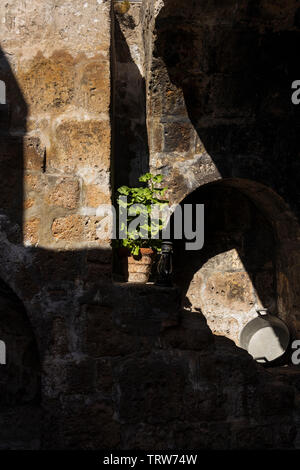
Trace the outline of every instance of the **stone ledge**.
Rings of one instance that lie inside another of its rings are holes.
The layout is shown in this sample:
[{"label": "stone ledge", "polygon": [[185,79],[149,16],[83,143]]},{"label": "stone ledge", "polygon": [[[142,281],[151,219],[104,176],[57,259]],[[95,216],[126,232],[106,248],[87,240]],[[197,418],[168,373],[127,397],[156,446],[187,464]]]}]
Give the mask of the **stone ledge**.
[{"label": "stone ledge", "polygon": [[113,285],[116,286],[123,288],[134,288],[142,291],[143,290],[147,291],[147,289],[151,290],[156,289],[160,291],[171,292],[171,291],[175,292],[179,292],[179,288],[175,285],[171,287],[159,286],[152,282],[143,283],[127,282],[113,281]]},{"label": "stone ledge", "polygon": [[162,329],[179,324],[180,314],[180,299],[181,301],[180,290],[176,287],[162,287],[156,286],[152,283],[143,284],[133,283],[105,283],[94,285],[90,290],[80,297],[79,302],[83,305],[99,305],[99,308],[109,307],[113,312],[114,324],[125,332],[131,335],[143,335],[150,336],[158,334]]}]

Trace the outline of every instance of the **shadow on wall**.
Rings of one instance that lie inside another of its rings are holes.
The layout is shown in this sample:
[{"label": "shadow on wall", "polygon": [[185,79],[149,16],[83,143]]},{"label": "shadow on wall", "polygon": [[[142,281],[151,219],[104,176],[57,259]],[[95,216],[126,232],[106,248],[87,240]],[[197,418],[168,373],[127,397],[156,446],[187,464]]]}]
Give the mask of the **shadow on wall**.
[{"label": "shadow on wall", "polygon": [[223,334],[239,344],[239,334],[241,330],[250,319],[256,315],[256,309],[263,308],[268,308],[273,314],[277,313],[276,264],[275,251],[275,242],[272,228],[264,216],[250,200],[237,190],[220,181],[201,187],[184,199],[184,203],[193,205],[201,203],[205,205],[205,243],[204,248],[198,251],[186,251],[184,242],[180,240],[175,241],[174,276],[176,284],[181,286],[183,307],[203,312],[213,333]]},{"label": "shadow on wall", "polygon": [[[171,81],[183,94],[188,116],[207,153],[193,168],[194,173],[199,175],[199,186],[210,167],[207,158],[211,159],[216,168],[214,179],[228,179],[235,188],[248,196],[264,214],[273,228],[277,270],[278,307],[282,316],[292,313],[294,317],[290,323],[291,328],[300,310],[300,300],[297,287],[299,280],[296,270],[300,251],[299,238],[300,196],[299,176],[300,167],[298,135],[300,130],[299,108],[291,103],[291,83],[300,77],[300,64],[295,58],[294,50],[300,45],[300,36],[297,6],[281,2],[275,6],[266,1],[256,2],[214,2],[210,4],[204,1],[192,2],[188,8],[183,0],[176,1],[166,0],[156,20],[156,38],[154,56],[154,68],[159,66],[159,62],[162,58]],[[252,275],[251,260],[236,244],[237,249],[247,272],[251,276],[255,288],[263,294],[262,289]],[[182,174],[183,185],[189,188],[189,183]],[[255,241],[255,225],[253,225],[253,241]],[[242,216],[237,209],[236,217]],[[203,151],[199,144],[198,153]],[[174,118],[180,121],[180,115]]]},{"label": "shadow on wall", "polygon": [[[45,172],[44,155],[39,153],[38,142],[35,138],[27,135],[27,106],[5,54],[0,52],[0,170],[2,178],[0,195],[0,339],[6,344],[7,363],[0,366],[0,386],[1,390],[0,411],[1,430],[0,437],[0,449],[27,449],[51,446],[59,448],[63,441],[60,430],[63,419],[62,405],[66,414],[71,414],[65,404],[58,403],[55,377],[62,377],[64,366],[70,370],[69,375],[78,373],[77,366],[73,364],[72,353],[86,354],[85,331],[86,312],[78,300],[83,283],[87,289],[91,283],[111,281],[111,249],[89,249],[73,251],[54,251],[24,245],[24,239],[28,233],[24,216],[25,190],[30,199],[32,190],[35,198],[44,198],[42,186],[32,188],[31,184]],[[85,408],[81,402],[77,407],[73,401],[71,408],[76,408],[78,414],[83,413],[79,406]],[[54,365],[56,360],[61,368],[58,373]],[[60,384],[58,388],[60,394],[64,387]]]},{"label": "shadow on wall", "polygon": [[116,12],[114,24],[114,65],[113,69],[114,79],[114,98],[113,124],[114,150],[113,160],[115,189],[122,185],[137,185],[139,176],[149,171],[149,153],[146,120],[146,101],[145,80],[133,59],[128,45],[121,28],[124,21],[126,28],[133,29],[137,26],[132,18],[129,14],[124,17]]},{"label": "shadow on wall", "polygon": [[[280,387],[279,399],[273,392],[273,386],[257,389],[256,365],[245,352],[238,349],[228,340],[221,344],[218,354],[212,357],[213,342],[221,343],[205,328],[199,327],[199,315],[188,324],[168,328],[168,309],[175,311],[174,291],[153,290],[151,286],[121,286],[111,284],[111,251],[102,249],[67,251],[52,251],[23,245],[23,181],[25,168],[29,175],[40,174],[43,170],[43,158],[39,163],[39,169],[26,168],[26,154],[31,144],[26,139],[26,106],[5,57],[2,55],[1,78],[7,85],[7,101],[10,114],[6,114],[1,132],[5,152],[0,153],[0,160],[5,181],[0,190],[1,199],[0,275],[15,291],[24,304],[35,336],[42,366],[42,448],[93,449],[119,447],[142,448],[145,444],[160,449],[163,441],[170,448],[198,448],[225,447],[239,445],[239,430],[247,432],[243,445],[248,446],[253,412],[258,423],[262,412],[268,416],[249,445],[258,447],[269,428],[273,433],[273,413],[279,416],[274,429],[275,442],[268,434],[268,445],[292,445],[292,395],[285,392],[287,387]],[[241,395],[239,402],[248,401],[241,412],[231,399],[241,387],[240,383],[255,387]],[[27,443],[21,442],[17,426],[13,426],[13,439],[19,447],[28,448]],[[288,420],[286,437],[277,432],[286,416]],[[142,113],[139,109],[140,135],[146,137]],[[236,413],[243,423],[236,431]],[[16,448],[3,437],[3,445]],[[233,423],[228,423],[227,416],[233,412]],[[163,322],[166,334],[160,335]],[[142,83],[135,70],[137,82]],[[4,416],[0,406],[0,419]],[[144,107],[144,100],[138,102]],[[156,413],[158,407],[162,412]]]},{"label": "shadow on wall", "polygon": [[41,411],[40,402],[41,386],[40,381],[41,370],[36,342],[33,331],[22,303],[9,287],[2,281],[0,281],[0,337],[6,346],[7,351],[6,364],[0,366],[0,418],[2,424],[0,434],[0,449],[37,449],[40,445],[40,427]]},{"label": "shadow on wall", "polygon": [[23,175],[24,171],[23,146],[23,142],[26,131],[27,106],[4,53],[0,50],[0,82],[1,86],[0,111],[0,137],[1,141],[0,170],[2,181],[0,192],[0,207],[10,219],[15,221],[18,225],[19,229],[18,239],[21,240],[22,236],[20,229],[23,224]]},{"label": "shadow on wall", "polygon": [[[294,24],[278,27],[279,18],[271,10],[267,19],[263,17],[262,12],[249,1],[237,6],[230,2],[225,6],[222,1],[211,7],[203,1],[193,2],[190,8],[186,8],[184,1],[177,1],[175,7],[172,1],[167,0],[156,21],[157,39],[155,45],[155,55],[164,59],[171,81],[183,91],[188,115],[202,142],[223,177],[245,178],[259,182],[275,190],[290,206],[298,216],[300,212],[300,190],[297,177],[300,167],[298,138],[300,126],[300,109],[291,102],[291,83],[300,76],[300,64],[295,58],[294,51],[300,43],[300,31]],[[289,6],[282,6],[282,15],[290,13]]]},{"label": "shadow on wall", "polygon": [[[5,342],[6,352],[6,363],[0,367],[0,387],[1,391],[0,408],[1,429],[0,438],[0,449],[40,448],[40,420],[41,416],[40,399],[41,388],[40,379],[41,374],[38,351],[34,333],[23,304],[10,287],[0,279],[0,339]],[[28,140],[25,151],[27,106],[4,53],[0,51],[0,172],[2,180],[0,191],[0,206],[1,210],[0,221],[1,229],[7,236],[9,241],[4,239],[2,234],[2,244],[10,243],[21,245],[23,241],[23,198],[24,168],[26,164],[26,152],[30,152],[32,143]],[[1,248],[1,260],[4,270],[10,271],[9,261]],[[17,249],[11,255],[11,262],[17,263]],[[22,283],[26,283],[25,277]]]}]

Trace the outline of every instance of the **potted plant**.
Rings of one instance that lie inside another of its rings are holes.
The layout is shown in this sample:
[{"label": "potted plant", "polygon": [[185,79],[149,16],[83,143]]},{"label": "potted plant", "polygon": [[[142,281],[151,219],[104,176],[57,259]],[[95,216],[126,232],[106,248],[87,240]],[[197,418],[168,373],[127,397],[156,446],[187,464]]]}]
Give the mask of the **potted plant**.
[{"label": "potted plant", "polygon": [[158,188],[157,185],[161,183],[163,179],[162,175],[154,175],[150,173],[146,173],[139,178],[140,183],[146,183],[146,186],[138,187],[134,187],[122,186],[117,190],[118,194],[117,201],[119,208],[119,235],[118,244],[124,278],[128,282],[133,282],[144,283],[148,282],[153,262],[157,252],[161,252],[161,240],[159,237],[164,225],[162,218],[154,216],[154,210],[161,210],[168,205],[168,201],[163,199],[165,193],[168,188]]}]

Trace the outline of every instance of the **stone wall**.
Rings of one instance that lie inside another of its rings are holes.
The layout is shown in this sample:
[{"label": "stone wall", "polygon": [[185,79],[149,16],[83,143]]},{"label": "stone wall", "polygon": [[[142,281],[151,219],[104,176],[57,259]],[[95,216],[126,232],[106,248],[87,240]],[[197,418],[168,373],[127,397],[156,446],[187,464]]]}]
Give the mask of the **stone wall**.
[{"label": "stone wall", "polygon": [[114,3],[113,52],[112,62],[113,66],[113,74],[114,92],[113,96],[114,110],[113,128],[114,136],[114,180],[116,188],[124,184],[131,185],[137,185],[139,176],[149,171],[149,154],[146,121],[145,49],[143,38],[143,4],[141,0],[129,2],[127,8],[123,7],[124,2],[118,1]]},{"label": "stone wall", "polygon": [[[17,415],[32,413],[36,418],[32,430],[35,437],[33,446],[50,447],[55,436],[60,436],[63,421],[61,410],[55,422],[53,415],[63,406],[66,414],[74,413],[78,391],[75,384],[63,398],[54,392],[60,371],[64,371],[72,384],[71,375],[86,363],[86,353],[80,344],[85,317],[77,300],[88,282],[111,278],[111,255],[110,240],[99,240],[98,229],[103,216],[96,211],[99,204],[109,204],[111,200],[111,76],[111,2],[106,0],[78,1],[6,2],[0,6],[2,20],[1,29],[0,79],[5,83],[7,103],[0,105],[1,125],[0,137],[1,143],[0,163],[3,180],[0,191],[1,259],[0,276],[18,296],[26,308],[32,335],[36,338],[41,370],[41,382],[38,393],[42,411],[41,430],[37,413],[25,409],[25,404],[16,400]],[[0,418],[4,429],[9,429],[7,435],[1,434],[1,448],[30,447],[29,438],[18,431],[14,415],[1,407]],[[8,361],[7,368],[18,367],[13,358],[21,347],[18,341],[18,331],[11,328],[11,335],[7,340]],[[1,310],[2,323],[6,323],[5,311]],[[34,366],[28,356],[29,368]],[[9,381],[2,386],[10,388]],[[56,445],[64,446],[62,441]]]},{"label": "stone wall", "polygon": [[0,416],[1,422],[0,449],[21,448],[36,449],[40,447],[40,420],[41,416],[40,395],[40,384],[41,374],[38,351],[35,338],[24,307],[20,301],[9,287],[1,280],[0,285],[0,310],[1,314],[0,337],[7,347],[7,351],[5,360],[7,364],[1,366],[0,385],[1,394],[0,405]]},{"label": "stone wall", "polygon": [[[278,313],[289,325],[294,334],[299,334],[299,312],[298,277],[295,273],[299,264],[299,226],[300,200],[296,182],[298,171],[298,143],[299,109],[291,103],[291,84],[299,74],[299,67],[292,52],[294,44],[299,42],[299,26],[296,20],[298,12],[295,2],[278,1],[274,5],[266,0],[261,2],[255,7],[252,2],[244,2],[238,5],[234,2],[194,2],[188,9],[184,1],[153,2],[157,7],[156,14],[152,12],[153,33],[152,38],[153,58],[149,66],[148,81],[147,119],[149,133],[150,169],[165,174],[166,184],[170,187],[169,196],[172,202],[180,202],[199,187],[224,180],[251,199],[271,225],[275,241],[277,298]],[[251,270],[251,266],[245,265],[244,276]],[[251,227],[255,233],[255,222]]]},{"label": "stone wall", "polygon": [[[223,30],[218,23],[204,48],[190,48],[191,28],[201,32],[201,20],[211,22],[212,15],[230,23],[233,6],[223,7],[216,1],[212,10],[206,2],[191,10],[179,1],[111,2],[107,0],[59,0],[45,2],[8,0],[0,6],[2,16],[0,74],[7,87],[7,104],[0,104],[1,138],[0,167],[5,178],[0,191],[0,276],[18,297],[23,309],[14,308],[10,318],[16,318],[16,330],[11,326],[7,340],[7,350],[16,352],[17,325],[21,325],[23,344],[35,337],[39,360],[35,365],[31,354],[26,365],[37,379],[27,402],[16,401],[11,414],[0,405],[0,448],[89,449],[157,449],[293,447],[297,431],[298,380],[274,375],[253,362],[249,355],[224,336],[228,332],[209,328],[196,298],[190,312],[182,309],[183,286],[168,288],[112,282],[112,253],[109,240],[100,240],[97,234],[103,216],[97,210],[98,204],[111,202],[114,184],[135,182],[140,173],[150,168],[164,173],[169,181],[171,201],[179,201],[203,184],[227,177],[204,148],[193,115],[198,112],[198,101],[187,102],[184,72],[188,71],[195,81],[189,82],[187,89],[198,89],[199,56],[195,55],[195,70],[190,66],[191,51],[219,51],[218,43],[211,42]],[[299,307],[290,282],[293,270],[296,280],[297,220],[291,219],[282,200],[266,188],[245,180],[242,188],[246,195],[241,200],[251,220],[239,228],[233,223],[228,244],[221,242],[222,223],[215,235],[221,254],[219,266],[214,253],[202,252],[210,266],[209,275],[223,274],[226,257],[222,252],[238,234],[241,241],[268,239],[264,266],[254,265],[253,274],[267,274],[277,281],[276,301],[280,315],[287,299],[295,311]],[[234,195],[241,191],[241,182],[243,165],[232,165],[228,187],[219,189],[232,210],[239,210]],[[15,423],[15,416],[32,417],[31,433],[20,433]],[[234,128],[232,120],[225,134],[220,133],[214,107],[207,123],[221,137]],[[8,378],[3,388],[17,392],[11,394],[11,404],[19,391]],[[277,252],[275,276],[271,248],[274,238]],[[3,298],[0,333],[7,323]],[[257,180],[268,186],[268,179],[263,172]],[[228,270],[232,277],[234,271],[232,258]],[[184,16],[185,33],[178,26]],[[24,364],[15,353],[15,365]],[[248,116],[243,125],[251,132]],[[205,305],[217,305],[215,297]],[[261,228],[253,239],[256,224]],[[24,306],[28,321],[23,322]],[[188,295],[192,300],[193,282]],[[225,149],[231,155],[232,145]],[[261,213],[254,210],[260,204]]]}]

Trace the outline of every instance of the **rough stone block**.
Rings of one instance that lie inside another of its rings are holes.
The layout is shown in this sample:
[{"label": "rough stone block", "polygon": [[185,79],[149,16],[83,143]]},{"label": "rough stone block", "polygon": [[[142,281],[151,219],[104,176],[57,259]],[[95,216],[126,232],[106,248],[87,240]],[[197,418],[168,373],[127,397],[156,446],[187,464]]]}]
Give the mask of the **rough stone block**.
[{"label": "rough stone block", "polygon": [[286,414],[288,410],[292,410],[294,402],[294,388],[288,384],[285,384],[279,381],[278,382],[272,381],[274,382],[266,382],[261,384],[257,390],[257,394],[259,398],[261,410],[261,415],[264,416],[277,415]]},{"label": "rough stone block", "polygon": [[80,251],[48,250],[43,249],[38,252],[35,257],[35,265],[40,270],[42,277],[48,281],[57,281],[74,280],[80,276],[82,271],[83,257],[82,253]]},{"label": "rough stone block", "polygon": [[229,423],[217,422],[207,422],[203,421],[199,423],[180,422],[175,424],[174,434],[175,448],[184,448],[188,450],[200,449],[219,450],[224,450],[229,448],[230,437],[231,435]]},{"label": "rough stone block", "polygon": [[86,334],[83,348],[85,352],[94,357],[110,356],[113,357],[126,355],[138,350],[138,339],[131,337],[119,329],[113,320],[112,310],[108,308],[90,305],[87,309],[87,319]]},{"label": "rough stone block", "polygon": [[91,168],[108,169],[110,164],[110,125],[109,121],[77,121],[67,121],[63,122],[56,127],[55,139],[52,143],[49,159],[49,166],[55,168],[69,172],[73,171],[77,168],[83,168],[87,167]]},{"label": "rough stone block", "polygon": [[46,202],[51,206],[57,206],[62,207],[68,209],[75,209],[78,205],[80,193],[80,188],[78,180],[69,178],[60,178],[56,183],[53,188],[49,179],[50,187],[46,193]]},{"label": "rough stone block", "polygon": [[30,114],[49,111],[53,112],[62,111],[64,107],[71,103],[74,93],[74,79],[75,75],[74,60],[70,54],[63,50],[53,53],[52,57],[46,58],[40,51],[32,61],[27,64],[23,63],[23,69],[22,73],[18,75],[18,80],[26,101],[30,109]]},{"label": "rough stone block", "polygon": [[216,421],[226,420],[226,414],[224,404],[224,397],[218,390],[217,386],[212,383],[201,382],[201,375],[196,387],[195,386],[186,386],[184,393],[184,418],[187,422]]},{"label": "rough stone block", "polygon": [[58,423],[62,421],[62,432],[64,448],[69,449],[82,449],[93,450],[118,448],[120,444],[120,436],[121,432],[120,425],[114,418],[114,410],[110,401],[103,400],[96,402],[91,398],[87,403],[77,402],[70,402],[67,408],[64,412],[62,419],[58,419]]},{"label": "rough stone block", "polygon": [[42,183],[42,179],[39,175],[27,173],[25,173],[24,176],[24,191],[36,191],[40,190]]},{"label": "rough stone block", "polygon": [[87,282],[111,281],[113,272],[112,269],[112,265],[103,263],[104,264],[94,263],[88,263],[87,268],[85,275],[85,278]]},{"label": "rough stone block", "polygon": [[251,309],[255,301],[254,297],[253,288],[251,280],[246,272],[227,273],[215,272],[208,278],[203,295],[203,302],[211,305],[212,310],[221,310],[225,308],[239,310],[243,312]]},{"label": "rough stone block", "polygon": [[171,326],[178,325],[180,313],[180,296],[179,291],[176,287],[170,288],[163,288],[150,284],[121,283],[114,285],[114,293],[115,317],[117,321],[130,335],[147,336],[156,336],[165,328]]},{"label": "rough stone block", "polygon": [[72,215],[66,217],[58,218],[53,221],[52,228],[52,233],[55,238],[63,240],[76,241],[82,241],[84,237],[83,232],[84,234],[84,223],[87,218],[77,215]]},{"label": "rough stone block", "polygon": [[180,115],[187,116],[187,112],[183,93],[181,89],[176,87],[171,84],[166,87],[166,91],[163,97],[164,99],[164,110],[167,115],[173,115],[177,116]]},{"label": "rough stone block", "polygon": [[111,360],[106,358],[99,358],[101,359],[97,359],[97,373],[96,388],[101,392],[105,394],[109,394],[112,393],[113,379],[113,372],[112,367]]},{"label": "rough stone block", "polygon": [[52,228],[52,234],[56,239],[69,241],[76,242],[82,241],[93,242],[104,242],[108,240],[99,239],[97,233],[97,229],[102,217],[97,217],[93,216],[91,217],[76,215],[72,215],[64,217],[57,218],[53,221]]},{"label": "rough stone block", "polygon": [[35,204],[35,200],[32,198],[26,198],[28,199],[24,199],[23,207],[25,211],[26,210],[30,208]]},{"label": "rough stone block", "polygon": [[192,137],[193,133],[192,126],[189,124],[177,122],[169,123],[164,125],[164,152],[189,152],[191,148],[192,142]]},{"label": "rough stone block", "polygon": [[89,358],[88,358],[72,363],[68,363],[65,367],[65,378],[66,392],[71,394],[92,392],[94,390],[96,378],[96,370],[94,361]]},{"label": "rough stone block", "polygon": [[110,194],[107,194],[109,193],[103,191],[100,185],[92,184],[91,185],[87,185],[85,188],[85,205],[91,207],[95,207],[95,208],[102,204],[110,204],[111,202]]},{"label": "rough stone block", "polygon": [[[115,372],[118,378],[118,387],[120,391],[119,400],[119,408],[120,418],[129,423],[145,421],[149,423],[158,423],[176,419],[182,416],[183,408],[183,390],[185,382],[185,376],[182,363],[177,360],[168,359],[160,355],[153,354],[146,359],[142,358],[132,358],[127,360],[120,364]],[[154,409],[159,411],[153,413]]]},{"label": "rough stone block", "polygon": [[78,105],[83,107],[90,112],[100,113],[109,112],[110,98],[110,74],[109,63],[108,61],[104,62],[89,61],[86,65],[82,66],[81,75],[79,81],[79,86],[77,92],[77,100]]},{"label": "rough stone block", "polygon": [[38,243],[39,238],[39,234],[40,218],[36,217],[34,217],[24,223],[23,230],[23,239],[25,244],[28,245],[34,245]]},{"label": "rough stone block", "polygon": [[23,151],[23,155],[24,169],[29,170],[34,170],[42,172],[44,162],[45,148],[41,144],[39,137],[24,137]]},{"label": "rough stone block", "polygon": [[202,350],[209,347],[213,342],[213,336],[209,328],[205,325],[203,325],[203,328],[195,330],[178,327],[166,329],[160,337],[159,341],[162,347],[167,348],[173,348],[183,350],[192,350],[197,351]]},{"label": "rough stone block", "polygon": [[164,146],[163,141],[164,143],[163,136],[163,126],[158,122],[152,121],[150,131],[151,132],[152,150],[155,152],[162,152]]}]

